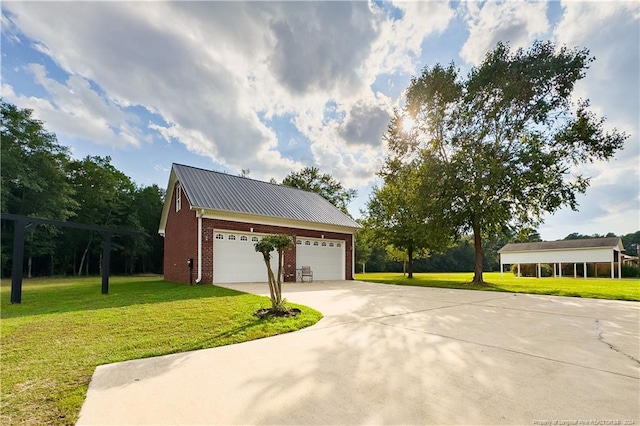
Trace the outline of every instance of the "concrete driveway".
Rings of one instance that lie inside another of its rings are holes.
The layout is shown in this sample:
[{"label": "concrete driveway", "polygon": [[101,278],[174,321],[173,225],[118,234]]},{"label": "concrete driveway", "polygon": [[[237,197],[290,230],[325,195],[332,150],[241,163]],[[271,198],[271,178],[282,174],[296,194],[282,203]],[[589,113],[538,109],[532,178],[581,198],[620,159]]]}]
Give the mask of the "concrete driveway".
[{"label": "concrete driveway", "polygon": [[[392,286],[358,282],[322,282],[284,285],[283,294],[290,301],[314,307],[326,315],[317,325],[298,332],[224,347],[100,366],[96,369],[77,424],[243,424],[305,424],[523,424],[640,425],[640,303],[503,293]],[[266,295],[266,284],[240,284],[227,287]]]}]

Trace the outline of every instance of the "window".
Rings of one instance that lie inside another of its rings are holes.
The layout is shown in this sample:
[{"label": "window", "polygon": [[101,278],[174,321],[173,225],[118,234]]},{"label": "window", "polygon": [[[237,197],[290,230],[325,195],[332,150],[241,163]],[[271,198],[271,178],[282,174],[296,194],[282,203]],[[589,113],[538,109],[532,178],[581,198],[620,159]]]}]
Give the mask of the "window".
[{"label": "window", "polygon": [[175,196],[175,208],[176,212],[179,212],[181,209],[181,193],[182,195],[181,185],[179,184],[176,185]]},{"label": "window", "polygon": [[244,235],[240,237],[240,241],[248,241],[248,240],[247,236],[244,236]]},{"label": "window", "polygon": [[305,245],[310,245],[310,241],[305,241]]},{"label": "window", "polygon": [[236,240],[236,236],[234,235],[228,235],[228,240]]},{"label": "window", "polygon": [[322,244],[321,244],[323,247],[328,245],[327,244],[326,242],[322,242]]},{"label": "window", "polygon": [[319,245],[317,241],[313,243],[314,246],[318,246]]},{"label": "window", "polygon": [[334,243],[330,243],[329,245],[330,247],[334,247]]},{"label": "window", "polygon": [[218,234],[220,233],[216,234],[215,238],[220,240],[224,239],[224,235],[222,234]]},{"label": "window", "polygon": [[341,244],[339,243],[337,243],[337,247],[341,247]]},{"label": "window", "polygon": [[301,245],[302,243],[302,241],[301,240],[297,240],[296,243],[297,245]]},{"label": "window", "polygon": [[259,240],[259,238],[255,236],[254,235],[251,239],[252,242],[258,242]]}]

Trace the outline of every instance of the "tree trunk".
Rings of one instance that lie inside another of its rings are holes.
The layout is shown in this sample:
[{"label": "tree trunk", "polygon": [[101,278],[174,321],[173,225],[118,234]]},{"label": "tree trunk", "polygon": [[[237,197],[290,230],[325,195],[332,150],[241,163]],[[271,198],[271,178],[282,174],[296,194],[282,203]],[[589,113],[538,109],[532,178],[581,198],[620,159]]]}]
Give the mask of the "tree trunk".
[{"label": "tree trunk", "polygon": [[483,276],[483,253],[481,232],[475,220],[472,223],[474,240],[475,262],[473,284],[484,285]]},{"label": "tree trunk", "polygon": [[273,272],[271,268],[270,261],[270,256],[267,254],[263,254],[264,260],[267,268],[268,278],[268,282],[270,294],[270,296],[272,303],[272,308],[275,308],[277,306],[275,293],[274,290],[275,290]]},{"label": "tree trunk", "polygon": [[408,249],[408,278],[411,279],[413,278],[413,248],[411,245]]},{"label": "tree trunk", "polygon": [[30,279],[32,278],[32,256],[30,255],[28,256],[27,267],[27,278]]},{"label": "tree trunk", "polygon": [[78,276],[81,276],[83,267],[84,264],[87,259],[87,256],[88,252],[91,242],[91,240],[89,240],[89,242],[83,253],[78,270]]}]

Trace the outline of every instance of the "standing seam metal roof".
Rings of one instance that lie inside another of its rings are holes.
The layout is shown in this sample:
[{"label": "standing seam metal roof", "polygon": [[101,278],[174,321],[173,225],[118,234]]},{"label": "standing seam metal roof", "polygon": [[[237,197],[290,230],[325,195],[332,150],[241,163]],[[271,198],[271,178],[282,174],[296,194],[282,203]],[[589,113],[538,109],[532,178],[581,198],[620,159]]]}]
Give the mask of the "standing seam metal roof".
[{"label": "standing seam metal roof", "polygon": [[601,238],[579,239],[572,240],[550,241],[522,243],[510,243],[506,245],[499,250],[499,253],[507,252],[522,251],[552,250],[557,249],[578,249],[595,248],[616,247],[620,241],[620,237],[609,237],[607,238]]},{"label": "standing seam metal roof", "polygon": [[193,167],[179,164],[173,164],[173,169],[192,207],[290,219],[356,228],[361,226],[318,194],[290,187]]}]

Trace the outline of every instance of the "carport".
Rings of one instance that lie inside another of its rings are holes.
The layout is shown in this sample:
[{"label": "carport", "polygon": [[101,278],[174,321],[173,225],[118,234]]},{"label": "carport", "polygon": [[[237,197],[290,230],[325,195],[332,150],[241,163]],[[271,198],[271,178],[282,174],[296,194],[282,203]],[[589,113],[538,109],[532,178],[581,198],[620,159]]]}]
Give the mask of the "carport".
[{"label": "carport", "polygon": [[500,271],[504,274],[504,265],[517,265],[517,275],[521,277],[521,264],[536,264],[537,277],[541,277],[541,264],[553,264],[553,276],[562,276],[562,265],[573,264],[573,278],[578,277],[577,266],[582,264],[583,277],[587,279],[587,264],[593,264],[596,277],[597,275],[597,263],[606,263],[610,265],[610,277],[614,279],[617,264],[617,274],[618,278],[622,277],[621,269],[622,265],[621,254],[624,248],[620,238],[616,237],[612,238],[601,238],[566,240],[546,242],[510,243],[499,249],[500,259]]}]

